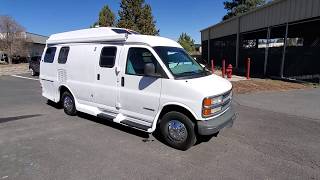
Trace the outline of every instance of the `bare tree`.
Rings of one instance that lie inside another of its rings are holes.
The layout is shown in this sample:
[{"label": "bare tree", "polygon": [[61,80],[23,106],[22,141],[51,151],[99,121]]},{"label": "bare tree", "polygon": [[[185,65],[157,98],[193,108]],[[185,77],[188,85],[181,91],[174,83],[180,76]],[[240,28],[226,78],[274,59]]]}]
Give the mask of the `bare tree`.
[{"label": "bare tree", "polygon": [[25,55],[27,51],[26,44],[27,44],[26,39],[25,29],[12,18],[13,17],[7,16],[0,16],[0,36],[1,42],[0,49],[8,54],[8,58],[9,64],[11,64],[13,55],[17,55],[22,56],[20,55]]}]

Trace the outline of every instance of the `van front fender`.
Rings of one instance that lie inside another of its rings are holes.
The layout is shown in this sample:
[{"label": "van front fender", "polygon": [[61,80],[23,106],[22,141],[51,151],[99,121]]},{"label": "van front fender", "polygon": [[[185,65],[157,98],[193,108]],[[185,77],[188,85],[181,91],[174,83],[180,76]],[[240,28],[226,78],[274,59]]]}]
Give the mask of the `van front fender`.
[{"label": "van front fender", "polygon": [[159,121],[160,116],[163,111],[166,108],[164,107],[173,106],[177,106],[186,110],[187,111],[193,116],[194,120],[198,119],[197,118],[197,117],[196,113],[191,110],[191,108],[184,104],[175,102],[168,102],[164,104],[160,107],[160,108],[158,112],[153,121],[152,126],[152,127],[148,129],[149,134],[150,133],[154,132]]}]

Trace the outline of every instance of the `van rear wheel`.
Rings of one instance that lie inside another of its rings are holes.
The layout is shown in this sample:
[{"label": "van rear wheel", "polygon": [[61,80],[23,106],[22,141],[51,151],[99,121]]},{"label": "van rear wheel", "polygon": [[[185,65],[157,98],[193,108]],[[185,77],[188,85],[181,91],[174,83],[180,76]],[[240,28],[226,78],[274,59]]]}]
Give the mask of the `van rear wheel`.
[{"label": "van rear wheel", "polygon": [[72,95],[67,91],[63,93],[62,98],[62,106],[63,104],[64,111],[67,115],[74,116],[75,116],[77,111],[76,110],[74,99]]},{"label": "van rear wheel", "polygon": [[195,125],[187,116],[179,112],[172,111],[174,112],[169,112],[162,117],[160,124],[160,130],[163,137],[166,142],[172,147],[181,150],[186,150],[188,149],[195,144],[196,140]]}]

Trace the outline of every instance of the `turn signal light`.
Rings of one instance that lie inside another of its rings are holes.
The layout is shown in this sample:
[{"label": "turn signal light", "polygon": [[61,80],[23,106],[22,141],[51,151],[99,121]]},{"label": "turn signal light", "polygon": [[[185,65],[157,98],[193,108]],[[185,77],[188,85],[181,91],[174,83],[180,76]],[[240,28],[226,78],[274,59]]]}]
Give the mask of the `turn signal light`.
[{"label": "turn signal light", "polygon": [[210,116],[211,114],[211,109],[203,109],[203,116]]},{"label": "turn signal light", "polygon": [[209,106],[213,105],[212,104],[212,99],[211,98],[207,98],[203,100],[203,105],[208,107]]}]

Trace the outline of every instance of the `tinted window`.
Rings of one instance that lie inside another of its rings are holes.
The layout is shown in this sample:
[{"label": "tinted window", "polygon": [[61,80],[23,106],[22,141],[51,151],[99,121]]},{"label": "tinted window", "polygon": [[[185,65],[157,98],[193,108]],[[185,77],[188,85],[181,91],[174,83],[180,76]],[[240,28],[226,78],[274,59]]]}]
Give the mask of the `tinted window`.
[{"label": "tinted window", "polygon": [[114,66],[116,56],[117,48],[115,47],[104,47],[101,52],[100,61],[100,67],[104,67],[111,68]]},{"label": "tinted window", "polygon": [[138,34],[140,33],[131,30],[121,29],[112,29],[113,31],[119,34]]},{"label": "tinted window", "polygon": [[60,50],[58,59],[58,63],[61,64],[65,64],[67,60],[69,51],[70,48],[68,47],[62,47]]},{"label": "tinted window", "polygon": [[112,29],[113,31],[119,34],[132,34],[126,30],[122,29]]},{"label": "tinted window", "polygon": [[128,54],[126,69],[126,74],[135,75],[144,75],[144,65],[147,63],[152,63],[155,65],[156,69],[157,72],[155,73],[159,72],[160,65],[158,65],[158,63],[156,59],[153,55],[148,49],[142,48],[130,48]]},{"label": "tinted window", "polygon": [[56,47],[50,47],[48,48],[47,49],[45,54],[44,61],[46,63],[52,63],[54,60],[56,49]]}]

